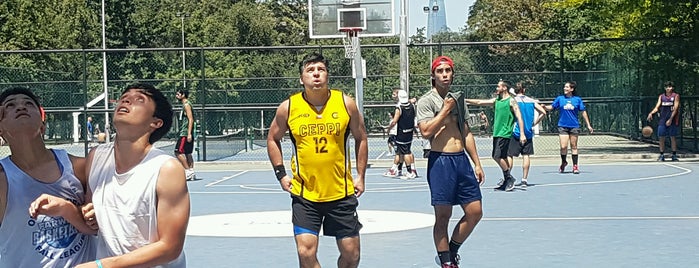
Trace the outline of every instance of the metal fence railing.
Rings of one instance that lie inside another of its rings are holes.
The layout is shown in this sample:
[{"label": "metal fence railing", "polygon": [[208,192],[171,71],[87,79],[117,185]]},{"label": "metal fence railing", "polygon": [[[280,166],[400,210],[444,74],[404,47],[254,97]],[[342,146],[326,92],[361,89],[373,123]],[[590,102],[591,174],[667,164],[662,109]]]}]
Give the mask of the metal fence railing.
[{"label": "metal fence railing", "polygon": [[[200,131],[197,147],[198,161],[210,161],[230,158],[242,154],[249,155],[265,146],[264,135],[279,102],[301,89],[298,78],[298,62],[307,53],[320,50],[330,61],[330,85],[354,96],[354,82],[350,61],[345,59],[342,46],[305,47],[219,48],[107,49],[107,97],[103,99],[102,50],[0,51],[0,87],[27,86],[41,97],[47,112],[46,142],[51,146],[70,148],[71,154],[84,155],[89,145],[84,139],[85,119],[88,114],[102,128],[115,100],[126,85],[135,81],[151,83],[164,92],[176,106],[175,91],[182,88],[189,89]],[[652,142],[640,136],[640,128],[646,124],[645,117],[654,104],[665,80],[674,80],[682,99],[682,131],[679,144],[684,150],[699,151],[697,143],[698,76],[691,66],[679,64],[672,66],[655,64],[657,57],[642,49],[651,45],[662,48],[662,43],[679,40],[557,40],[505,42],[415,44],[410,45],[409,89],[411,95],[419,97],[430,89],[429,62],[438,54],[450,55],[455,61],[455,79],[451,90],[462,91],[468,98],[490,98],[499,79],[526,82],[528,94],[547,102],[562,93],[562,84],[568,80],[576,80],[581,97],[585,100],[596,133]],[[388,123],[387,113],[392,110],[391,91],[399,85],[398,44],[362,45],[362,54],[367,62],[367,76],[364,81],[363,96],[365,122],[371,135],[378,137],[384,135],[382,126]],[[552,113],[542,124],[542,134],[555,133],[556,113]],[[165,147],[174,142],[178,121],[159,146]],[[579,58],[580,51],[593,46],[599,52],[588,58]],[[472,113],[482,111],[492,118],[492,108],[471,108]],[[385,141],[371,146],[385,148]],[[6,148],[0,148],[0,154],[6,154]],[[183,68],[182,51],[186,59]],[[697,55],[685,55],[688,59]]]}]

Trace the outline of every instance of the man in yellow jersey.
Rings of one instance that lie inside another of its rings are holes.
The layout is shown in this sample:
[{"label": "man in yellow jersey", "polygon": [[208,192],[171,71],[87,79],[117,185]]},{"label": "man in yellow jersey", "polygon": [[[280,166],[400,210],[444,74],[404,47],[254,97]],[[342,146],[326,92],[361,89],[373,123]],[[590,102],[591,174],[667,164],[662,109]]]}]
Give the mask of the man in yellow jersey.
[{"label": "man in yellow jersey", "polygon": [[[358,198],[365,190],[364,184],[368,155],[367,139],[363,116],[359,111],[354,100],[340,91],[328,89],[328,62],[321,54],[310,53],[299,64],[300,82],[304,87],[303,91],[295,94],[280,104],[270,127],[267,142],[268,155],[282,189],[290,193],[292,200],[292,220],[300,267],[316,268],[320,267],[317,257],[319,234],[322,225],[324,235],[335,236],[340,253],[337,263],[341,268],[358,267],[360,256],[360,242],[359,231],[362,227],[357,215]],[[292,176],[286,175],[280,141],[288,129],[294,147],[291,162]],[[352,178],[348,141],[350,132],[354,138],[357,176]]]},{"label": "man in yellow jersey", "polygon": [[[454,63],[449,57],[439,56],[433,61],[431,69],[432,81],[432,89],[419,99],[416,110],[416,115],[422,135],[431,142],[431,150],[428,157],[427,178],[431,196],[431,204],[434,208],[435,222],[433,229],[433,238],[437,253],[437,262],[443,268],[457,268],[459,260],[458,253],[459,248],[472,232],[482,216],[482,210],[480,185],[484,182],[485,178],[477,152],[475,141],[467,122],[461,121],[459,107],[464,107],[462,102],[460,106],[449,90],[453,79]],[[465,215],[460,218],[455,227],[450,241],[448,233],[448,226],[454,205],[460,206]],[[459,127],[460,121],[465,123]],[[472,167],[469,158],[473,163]]]}]

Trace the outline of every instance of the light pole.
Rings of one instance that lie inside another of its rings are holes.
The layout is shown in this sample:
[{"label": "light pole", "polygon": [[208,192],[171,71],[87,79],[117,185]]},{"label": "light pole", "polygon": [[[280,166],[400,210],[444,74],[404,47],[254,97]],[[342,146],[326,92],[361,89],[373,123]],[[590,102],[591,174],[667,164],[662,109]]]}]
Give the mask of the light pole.
[{"label": "light pole", "polygon": [[103,0],[101,2],[101,25],[102,45],[103,81],[104,106],[105,112],[105,117],[104,128],[106,136],[105,142],[110,142],[110,136],[109,129],[110,131],[109,108],[109,100],[110,100],[108,92],[108,81],[107,70],[106,37],[105,8],[105,1]]},{"label": "light pole", "polygon": [[189,17],[191,15],[187,12],[177,12],[175,15],[181,19],[181,32],[182,54],[182,71],[183,83],[183,87],[185,90],[187,86],[186,79],[186,68],[185,47],[185,41],[184,22],[185,18]]}]

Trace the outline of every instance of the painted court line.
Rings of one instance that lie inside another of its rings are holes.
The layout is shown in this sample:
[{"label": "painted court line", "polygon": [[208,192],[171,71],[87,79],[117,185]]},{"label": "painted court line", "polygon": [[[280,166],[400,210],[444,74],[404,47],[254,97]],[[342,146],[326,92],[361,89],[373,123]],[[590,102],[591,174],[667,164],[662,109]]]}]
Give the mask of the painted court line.
[{"label": "painted court line", "polygon": [[228,180],[244,174],[248,172],[248,170],[247,170],[240,172],[233,175],[224,177],[221,179],[210,183],[204,186],[207,187],[213,186],[217,184]]},{"label": "painted court line", "polygon": [[617,183],[626,182],[641,181],[658,179],[662,179],[666,178],[679,176],[687,174],[692,172],[692,170],[674,165],[670,164],[664,164],[667,166],[682,170],[682,172],[670,174],[653,176],[645,177],[630,179],[609,179],[600,181],[580,182],[559,183],[541,184],[536,184],[536,187],[557,186],[584,185],[596,184]]},{"label": "painted court line", "polygon": [[[482,221],[595,221],[618,220],[686,220],[699,220],[699,216],[606,216],[602,217],[514,217],[492,218],[483,218]],[[451,219],[451,221],[458,221],[461,219]]]}]

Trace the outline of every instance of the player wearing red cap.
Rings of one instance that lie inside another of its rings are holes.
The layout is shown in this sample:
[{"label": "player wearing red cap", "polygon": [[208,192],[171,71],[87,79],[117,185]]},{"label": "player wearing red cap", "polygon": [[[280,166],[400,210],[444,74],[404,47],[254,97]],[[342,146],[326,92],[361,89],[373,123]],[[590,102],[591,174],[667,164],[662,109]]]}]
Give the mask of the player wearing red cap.
[{"label": "player wearing red cap", "polygon": [[[438,261],[442,268],[458,267],[459,257],[457,253],[462,243],[466,240],[482,217],[482,210],[480,184],[484,183],[485,177],[478,156],[474,138],[469,129],[468,123],[459,124],[463,121],[463,111],[457,111],[463,108],[463,103],[459,104],[449,90],[453,79],[454,63],[449,57],[439,56],[433,61],[431,69],[432,81],[432,89],[419,99],[417,106],[418,125],[423,136],[430,140],[431,148],[428,159],[427,178],[431,196],[431,202],[435,212],[435,223],[433,229],[433,237],[438,255]],[[448,233],[448,227],[453,205],[459,205],[465,213],[455,227],[450,241]],[[469,161],[469,156],[473,164],[473,167]]]}]

